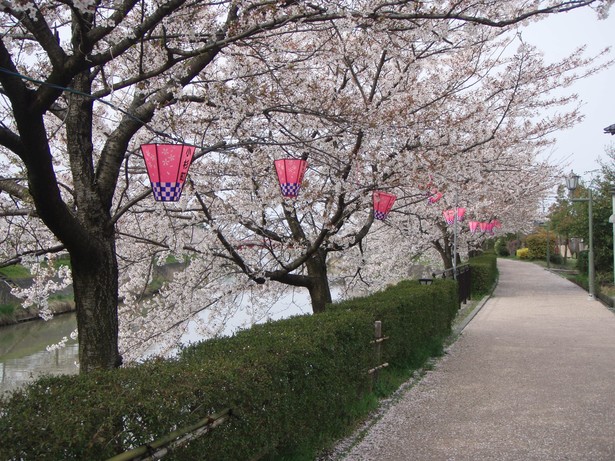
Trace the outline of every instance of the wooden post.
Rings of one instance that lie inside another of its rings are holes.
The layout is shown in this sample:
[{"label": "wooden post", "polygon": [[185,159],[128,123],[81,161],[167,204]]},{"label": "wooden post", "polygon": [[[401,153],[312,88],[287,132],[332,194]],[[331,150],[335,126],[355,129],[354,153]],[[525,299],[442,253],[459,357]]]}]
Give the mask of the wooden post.
[{"label": "wooden post", "polygon": [[381,341],[379,341],[382,337],[382,321],[375,321],[375,362],[376,368],[373,374],[373,386],[377,383],[379,375],[379,370],[377,367],[381,364],[382,350]]},{"label": "wooden post", "polygon": [[372,343],[375,347],[374,355],[375,359],[375,367],[367,371],[372,375],[372,379],[370,381],[370,392],[373,391],[373,388],[378,379],[379,370],[388,366],[388,363],[380,363],[382,359],[382,342],[388,339],[388,337],[382,337],[382,321],[375,321],[375,330],[374,339]]}]

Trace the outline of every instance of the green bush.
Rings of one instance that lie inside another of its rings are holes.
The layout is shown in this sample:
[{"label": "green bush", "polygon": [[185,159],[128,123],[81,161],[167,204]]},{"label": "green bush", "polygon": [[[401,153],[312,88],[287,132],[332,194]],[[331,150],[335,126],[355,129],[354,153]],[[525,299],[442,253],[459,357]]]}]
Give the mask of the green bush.
[{"label": "green bush", "polygon": [[[530,235],[526,239],[526,244],[529,251],[529,259],[542,259],[546,260],[547,252],[547,236],[546,232],[542,232]],[[560,254],[559,253],[553,233],[549,234],[549,249],[550,255]]]},{"label": "green bush", "polygon": [[372,296],[333,305],[324,314],[297,317],[256,326],[230,337],[215,339],[185,348],[176,360],[153,360],[136,366],[81,375],[43,378],[8,397],[0,397],[0,459],[38,460],[91,460],[104,459],[150,442],[228,407],[232,409],[232,419],[178,451],[171,452],[165,459],[172,460],[200,459],[242,460],[276,456],[322,446],[349,431],[374,404],[374,393],[370,391],[368,369],[375,367],[373,348],[374,320],[382,320],[384,335],[391,338],[383,343],[383,361],[391,365],[381,373],[383,379],[420,365],[427,356],[440,350],[458,308],[456,285],[451,280],[439,280],[425,287],[416,282],[404,282]]},{"label": "green bush", "polygon": [[576,268],[583,274],[584,274],[588,273],[589,261],[589,251],[587,250],[583,250],[578,253]]},{"label": "green bush", "polygon": [[483,255],[470,259],[468,263],[469,263],[471,270],[471,283],[472,297],[481,296],[489,292],[493,287],[497,278],[497,258],[495,254],[491,253],[484,253]]},{"label": "green bush", "polygon": [[13,305],[9,304],[0,304],[0,316],[11,316],[14,314],[15,308]]},{"label": "green bush", "polygon": [[558,253],[554,254],[550,254],[550,262],[557,265],[563,265],[564,261],[563,257]]},{"label": "green bush", "polygon": [[494,249],[497,255],[500,256],[505,257],[510,255],[509,248],[508,250],[506,239],[502,237],[501,237],[496,240],[494,245]]}]

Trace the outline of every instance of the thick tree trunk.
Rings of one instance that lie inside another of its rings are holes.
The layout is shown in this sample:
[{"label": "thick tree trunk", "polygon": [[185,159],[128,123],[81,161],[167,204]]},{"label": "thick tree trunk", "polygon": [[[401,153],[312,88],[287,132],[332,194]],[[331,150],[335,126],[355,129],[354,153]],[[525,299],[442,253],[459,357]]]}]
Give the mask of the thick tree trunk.
[{"label": "thick tree trunk", "polygon": [[[80,226],[87,236],[87,244],[74,247],[67,246],[71,258],[74,290],[79,336],[81,372],[86,373],[98,369],[114,368],[121,364],[118,348],[118,269],[115,244],[115,230],[110,213],[111,199],[107,199],[105,191],[114,188],[115,180],[110,185],[96,178],[94,166],[94,152],[92,126],[93,103],[91,98],[73,95],[66,120],[67,128],[67,145],[74,185],[74,194],[76,206],[75,216]],[[83,72],[74,78],[73,85],[87,95],[91,92],[90,72]]]},{"label": "thick tree trunk", "polygon": [[321,249],[314,254],[306,263],[309,280],[308,288],[310,295],[312,305],[313,313],[317,313],[324,312],[327,304],[332,302],[331,292],[328,279],[326,261],[326,252]]},{"label": "thick tree trunk", "polygon": [[118,348],[118,318],[117,314],[118,292],[118,270],[113,236],[99,239],[96,251],[82,255],[71,254],[72,271],[78,330],[80,371],[84,373],[98,369],[105,369],[117,367],[122,364]]},{"label": "thick tree trunk", "polygon": [[452,248],[447,239],[445,238],[443,246],[439,241],[433,241],[432,243],[434,247],[440,255],[444,265],[444,270],[453,269]]}]

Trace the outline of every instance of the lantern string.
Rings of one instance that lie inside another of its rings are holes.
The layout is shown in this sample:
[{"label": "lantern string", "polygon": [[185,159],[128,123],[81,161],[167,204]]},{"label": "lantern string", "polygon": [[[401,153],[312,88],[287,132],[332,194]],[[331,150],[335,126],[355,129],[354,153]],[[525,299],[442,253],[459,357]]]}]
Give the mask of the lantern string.
[{"label": "lantern string", "polygon": [[148,130],[154,134],[162,137],[177,141],[175,137],[153,128],[146,122],[128,111],[117,106],[112,103],[101,98],[90,94],[85,93],[70,87],[66,87],[36,79],[16,72],[11,71],[3,67],[0,67],[0,72],[37,84],[64,91],[91,99],[106,105],[143,125]]},{"label": "lantern string", "polygon": [[[42,85],[88,98],[104,104],[132,119],[136,121],[155,135],[174,141],[185,142],[176,137],[153,128],[149,124],[130,112],[114,104],[99,97],[79,91],[73,88],[55,84],[44,81],[15,72],[0,66],[0,72],[35,84]],[[219,143],[214,146],[204,146],[192,144],[191,145],[209,152],[218,148],[225,146],[226,142]],[[377,184],[371,185],[364,184],[347,179],[347,182],[359,187],[373,190],[377,190]],[[319,152],[326,157],[333,157],[325,152]],[[305,160],[307,156],[304,152],[300,158]],[[314,171],[315,169],[308,164],[307,169]],[[195,155],[195,159],[200,157],[202,153]],[[430,181],[432,179],[430,174]]]}]

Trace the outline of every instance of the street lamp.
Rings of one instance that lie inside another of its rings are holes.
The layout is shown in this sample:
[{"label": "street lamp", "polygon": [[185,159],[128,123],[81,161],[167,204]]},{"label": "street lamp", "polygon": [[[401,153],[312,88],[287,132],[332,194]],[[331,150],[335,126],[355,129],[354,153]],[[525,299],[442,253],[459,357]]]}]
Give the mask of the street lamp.
[{"label": "street lamp", "polygon": [[614,286],[615,284],[615,186],[611,186],[610,190],[612,197],[612,205],[613,213],[609,219],[609,220],[613,225],[613,258],[614,263],[613,267],[614,273]]},{"label": "street lamp", "polygon": [[[589,257],[588,263],[589,293],[589,298],[593,300],[595,297],[595,276],[594,259],[593,236],[593,196],[591,186],[588,189],[588,198],[584,198],[572,199],[573,202],[588,202],[589,235]],[[571,193],[578,187],[580,176],[571,171],[570,175],[566,179],[566,186]]]}]

